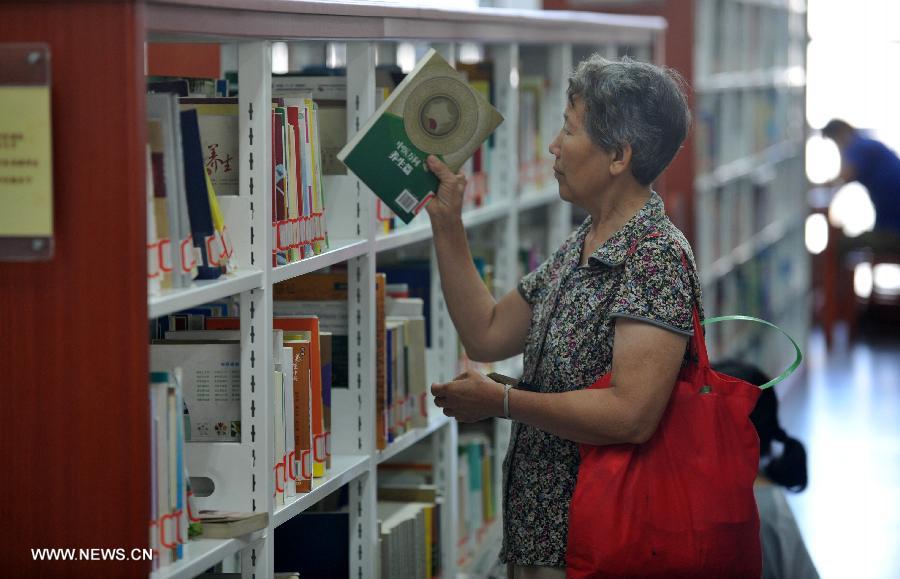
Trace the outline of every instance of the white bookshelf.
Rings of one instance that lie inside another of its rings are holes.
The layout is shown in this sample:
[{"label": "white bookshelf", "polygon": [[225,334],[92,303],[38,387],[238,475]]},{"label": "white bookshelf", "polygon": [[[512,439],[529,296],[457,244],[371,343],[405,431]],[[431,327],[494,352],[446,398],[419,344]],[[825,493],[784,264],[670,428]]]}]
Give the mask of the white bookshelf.
[{"label": "white bookshelf", "polygon": [[[541,133],[546,140],[555,133],[562,115],[567,73],[572,66],[572,43],[598,47],[651,46],[658,42],[666,24],[659,18],[574,13],[489,10],[458,11],[365,4],[273,0],[257,3],[238,0],[149,0],[143,10],[148,42],[220,42],[233,54],[235,45],[240,87],[240,192],[253,208],[233,227],[240,230],[238,254],[244,268],[225,278],[149,299],[148,312],[150,319],[233,295],[240,298],[242,345],[242,442],[231,446],[219,467],[234,474],[235,488],[246,509],[270,513],[269,528],[244,538],[225,541],[205,540],[189,543],[186,559],[153,574],[154,579],[188,578],[239,554],[243,577],[272,577],[275,529],[333,492],[347,485],[350,499],[350,574],[354,577],[376,577],[378,567],[376,504],[378,465],[419,443],[432,445],[434,480],[444,496],[442,527],[443,578],[457,576],[456,422],[435,412],[428,426],[402,435],[383,451],[375,450],[375,310],[374,281],[378,260],[387,254],[430,242],[432,233],[426,215],[389,234],[376,234],[375,197],[351,175],[325,178],[325,191],[330,249],[321,255],[280,267],[271,267],[271,219],[270,130],[267,114],[250,115],[249,110],[265,111],[271,101],[271,43],[276,40],[295,43],[329,41],[346,43],[348,126],[351,133],[375,111],[375,45],[403,41],[432,44],[450,61],[455,59],[457,42],[481,44],[493,62],[498,107],[507,120],[497,132],[491,174],[490,204],[464,212],[465,227],[494,237],[496,253],[495,272],[498,293],[513,289],[518,280],[519,214],[537,209],[544,214],[548,248],[557,246],[571,230],[571,209],[559,201],[554,187],[517,191],[515,155],[518,71],[534,64],[520,61],[520,41],[528,39],[527,54],[542,54],[542,73],[548,80],[548,108],[542,108]],[[274,505],[272,370],[264,361],[272,359],[270,334],[272,329],[272,285],[281,281],[346,262],[349,271],[350,345],[350,388],[332,391],[332,467],[325,477],[314,482],[313,492]],[[441,295],[436,263],[432,257],[432,322],[428,372],[430,381],[448,381],[456,374],[457,338]],[[509,428],[495,421],[495,491],[500,493],[500,468]],[[496,552],[500,525],[498,518],[479,554],[489,559]]]},{"label": "white bookshelf", "polygon": [[223,298],[262,287],[263,272],[253,270],[239,270],[220,279],[214,280],[192,282],[189,287],[170,290],[166,290],[158,296],[153,296],[148,299],[148,318],[156,318],[201,304],[217,301]]},{"label": "white bookshelf", "polygon": [[[802,344],[807,338],[810,322],[809,258],[803,240],[807,185],[804,172],[805,110],[806,0],[597,0],[589,4],[591,9],[631,10],[664,15],[671,20],[663,62],[681,71],[692,91],[692,141],[688,141],[686,151],[693,149],[693,158],[677,157],[668,171],[665,194],[678,193],[666,207],[691,240],[701,277],[705,311],[708,316],[735,314],[758,315],[782,327]],[[780,373],[786,366],[781,353],[791,347],[766,329],[730,323],[712,326],[706,336],[712,360],[732,356],[760,366],[768,373]],[[553,5],[585,6],[571,0]],[[687,208],[692,208],[693,224],[686,218]]]},{"label": "white bookshelf", "polygon": [[187,556],[174,564],[151,574],[151,579],[172,579],[180,577],[192,577],[202,573],[209,567],[235,555],[261,539],[262,531],[240,538],[223,540],[211,539],[202,539],[191,542],[185,546]]},{"label": "white bookshelf", "polygon": [[305,510],[344,485],[354,480],[371,469],[371,458],[363,455],[334,455],[332,459],[332,466],[324,477],[313,480],[313,490],[308,493],[299,495],[285,501],[285,505],[277,507],[274,514],[274,527],[278,526]]},{"label": "white bookshelf", "polygon": [[[747,314],[762,317],[780,325],[802,344],[808,335],[810,320],[809,258],[803,240],[807,185],[804,176],[806,2],[786,0],[695,0],[694,48],[695,130],[695,244],[707,315]],[[784,354],[790,346],[773,333],[751,324],[729,323],[710,327],[709,342],[712,358],[735,357],[758,364],[768,373],[779,373],[789,362]]]}]

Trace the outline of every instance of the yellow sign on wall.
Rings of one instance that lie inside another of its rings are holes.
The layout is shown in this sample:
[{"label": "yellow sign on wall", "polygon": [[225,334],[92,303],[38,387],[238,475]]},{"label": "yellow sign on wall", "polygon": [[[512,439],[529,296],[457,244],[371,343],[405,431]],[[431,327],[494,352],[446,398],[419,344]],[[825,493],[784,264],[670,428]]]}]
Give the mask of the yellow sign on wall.
[{"label": "yellow sign on wall", "polygon": [[52,237],[53,230],[52,183],[52,155],[50,86],[0,86],[0,237]]}]

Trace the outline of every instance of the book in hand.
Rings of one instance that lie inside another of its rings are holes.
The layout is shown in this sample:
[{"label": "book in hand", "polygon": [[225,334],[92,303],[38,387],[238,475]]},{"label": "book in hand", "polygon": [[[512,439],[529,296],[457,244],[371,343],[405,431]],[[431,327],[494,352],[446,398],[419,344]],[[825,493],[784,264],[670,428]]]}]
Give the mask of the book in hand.
[{"label": "book in hand", "polygon": [[202,538],[227,539],[237,537],[266,528],[268,524],[268,513],[264,512],[254,513],[247,513],[212,510],[200,510],[198,516],[202,525]]},{"label": "book in hand", "polygon": [[431,49],[377,110],[365,125],[338,154],[339,159],[406,223],[410,222],[432,198],[438,186],[438,178],[426,168],[425,159],[432,153],[445,162],[455,173],[503,120],[499,112],[433,49]]}]

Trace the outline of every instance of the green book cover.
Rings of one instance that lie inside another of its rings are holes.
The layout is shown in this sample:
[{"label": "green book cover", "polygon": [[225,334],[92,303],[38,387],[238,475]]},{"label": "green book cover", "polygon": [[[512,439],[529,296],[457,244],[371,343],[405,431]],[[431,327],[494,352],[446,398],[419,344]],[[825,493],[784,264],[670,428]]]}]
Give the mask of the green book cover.
[{"label": "green book cover", "polygon": [[438,179],[426,168],[425,161],[429,154],[435,154],[456,172],[503,120],[498,111],[434,50],[432,48],[378,109],[373,116],[339,153],[338,158],[407,224],[424,208],[438,187]]}]

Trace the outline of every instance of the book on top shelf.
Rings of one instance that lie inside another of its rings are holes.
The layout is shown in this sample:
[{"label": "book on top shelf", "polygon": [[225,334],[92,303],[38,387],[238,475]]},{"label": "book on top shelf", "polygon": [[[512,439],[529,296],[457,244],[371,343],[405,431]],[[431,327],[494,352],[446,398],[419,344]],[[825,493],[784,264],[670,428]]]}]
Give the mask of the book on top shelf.
[{"label": "book on top shelf", "polygon": [[436,154],[455,173],[503,120],[499,112],[432,48],[384,102],[366,124],[339,153],[338,157],[405,223],[409,223],[422,209],[433,196],[439,181],[426,167],[425,160],[429,154]]}]

